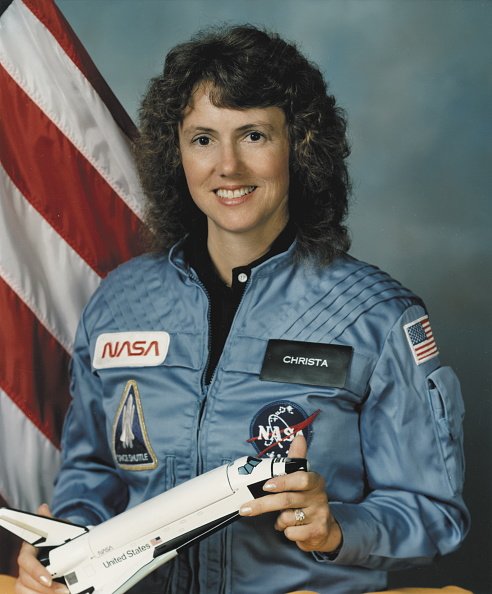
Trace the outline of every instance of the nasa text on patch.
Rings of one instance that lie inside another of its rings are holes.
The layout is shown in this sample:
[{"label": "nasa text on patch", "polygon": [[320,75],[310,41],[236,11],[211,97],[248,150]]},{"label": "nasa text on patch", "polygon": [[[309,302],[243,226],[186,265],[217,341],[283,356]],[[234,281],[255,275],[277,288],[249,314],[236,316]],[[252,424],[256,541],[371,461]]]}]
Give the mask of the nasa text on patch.
[{"label": "nasa text on patch", "polygon": [[312,424],[320,411],[318,410],[309,416],[301,406],[294,402],[286,400],[270,402],[256,413],[250,424],[250,436],[247,441],[253,445],[257,452],[259,457],[265,455],[273,458],[287,455],[291,443],[297,434],[302,434],[305,438],[309,448],[313,433]]},{"label": "nasa text on patch", "polygon": [[100,369],[122,367],[143,367],[160,365],[165,359],[169,350],[170,337],[168,333],[163,331],[132,331],[128,332],[120,332],[104,333],[98,336],[95,347],[93,359],[93,368]]},{"label": "nasa text on patch", "polygon": [[352,356],[353,350],[351,346],[271,339],[268,344],[259,378],[264,381],[269,381],[304,384],[320,386],[344,387],[348,369]]}]

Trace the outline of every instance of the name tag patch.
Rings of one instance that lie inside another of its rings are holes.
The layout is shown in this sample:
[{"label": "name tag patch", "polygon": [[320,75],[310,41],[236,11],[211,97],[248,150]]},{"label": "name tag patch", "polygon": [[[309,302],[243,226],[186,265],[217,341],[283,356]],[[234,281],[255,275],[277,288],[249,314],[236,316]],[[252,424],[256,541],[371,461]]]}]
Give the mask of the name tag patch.
[{"label": "name tag patch", "polygon": [[319,386],[341,387],[345,385],[346,378],[353,352],[353,348],[349,346],[306,342],[271,339],[268,343],[260,375],[260,380],[290,383],[295,383]]},{"label": "name tag patch", "polygon": [[134,331],[130,332],[105,333],[98,336],[93,357],[93,368],[98,369],[121,367],[143,367],[160,365],[165,359],[168,353],[170,338],[169,333],[161,331],[157,332]]}]

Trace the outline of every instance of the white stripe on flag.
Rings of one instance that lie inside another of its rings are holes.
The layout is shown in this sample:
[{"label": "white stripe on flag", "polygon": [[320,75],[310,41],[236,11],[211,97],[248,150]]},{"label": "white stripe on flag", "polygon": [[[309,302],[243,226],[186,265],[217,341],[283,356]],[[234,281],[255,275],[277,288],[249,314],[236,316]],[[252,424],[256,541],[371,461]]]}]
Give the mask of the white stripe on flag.
[{"label": "white stripe on flag", "polygon": [[[0,493],[9,504],[27,511],[35,512],[40,502],[49,502],[51,498],[52,487],[59,463],[60,454],[53,444],[38,430],[4,392],[0,389],[0,434],[2,438],[2,454],[0,458]],[[22,443],[19,442],[19,436],[22,436]]]},{"label": "white stripe on flag", "polygon": [[75,332],[82,309],[100,282],[100,278],[54,230],[44,218],[27,202],[0,165],[0,194],[2,198],[0,205],[0,275],[29,307],[43,324],[68,352],[71,352]]},{"label": "white stripe on flag", "polygon": [[21,0],[13,0],[0,15],[0,71],[5,82],[1,95],[10,108],[0,127],[4,165],[0,170],[0,286],[5,319],[0,347],[2,365],[0,401],[0,492],[9,505],[34,511],[41,501],[49,501],[60,458],[58,450],[61,418],[69,401],[67,363],[82,308],[105,274],[120,263],[141,252],[135,237],[141,229],[142,195],[127,138],[113,117],[111,108],[125,128],[130,122],[84,51],[79,52],[78,41],[51,0],[33,0],[34,15]]},{"label": "white stripe on flag", "polygon": [[[3,15],[0,42],[0,62],[15,81],[48,116],[135,213],[142,219],[142,195],[129,147],[129,141],[114,121],[108,109],[95,93],[91,85],[49,32],[22,2],[13,2]],[[23,35],[29,35],[33,43],[19,43],[20,22],[24,28]]]}]

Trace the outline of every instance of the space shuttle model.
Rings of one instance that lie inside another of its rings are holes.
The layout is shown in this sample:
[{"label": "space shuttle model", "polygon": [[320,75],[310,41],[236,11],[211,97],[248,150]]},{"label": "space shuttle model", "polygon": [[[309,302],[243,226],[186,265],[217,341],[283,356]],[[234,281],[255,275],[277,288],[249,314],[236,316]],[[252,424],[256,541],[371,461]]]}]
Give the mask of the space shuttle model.
[{"label": "space shuttle model", "polygon": [[263,484],[272,477],[308,469],[307,460],[298,458],[262,459],[249,456],[240,458],[233,462],[196,477],[134,507],[95,527],[90,528],[7,508],[0,508],[0,525],[39,549],[39,558],[56,581],[66,584],[71,594],[123,594],[148,574],[175,557],[183,550],[239,518],[239,509],[247,501],[264,495]]}]

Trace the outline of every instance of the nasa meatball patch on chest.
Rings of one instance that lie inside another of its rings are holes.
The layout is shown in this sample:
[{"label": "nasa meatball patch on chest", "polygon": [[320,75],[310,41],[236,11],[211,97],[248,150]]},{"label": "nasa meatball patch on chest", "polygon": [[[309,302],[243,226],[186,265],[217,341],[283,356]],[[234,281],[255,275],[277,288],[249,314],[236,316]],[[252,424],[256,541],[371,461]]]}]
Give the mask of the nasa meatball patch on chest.
[{"label": "nasa meatball patch on chest", "polygon": [[259,378],[264,381],[270,381],[334,387],[344,387],[349,366],[352,358],[353,350],[350,346],[287,340],[271,339],[268,344]]},{"label": "nasa meatball patch on chest", "polygon": [[95,347],[93,359],[93,368],[98,369],[125,367],[143,367],[160,365],[165,359],[169,350],[170,337],[168,333],[163,331],[133,331],[129,332],[123,332],[105,333],[98,336]]},{"label": "nasa meatball patch on chest", "polygon": [[283,400],[270,403],[263,407],[253,418],[250,425],[250,437],[247,441],[252,444],[258,453],[258,457],[266,456],[272,458],[287,455],[291,443],[297,434],[303,435],[309,447],[313,433],[312,423],[320,411],[319,410],[309,416],[301,406],[291,401]]}]

